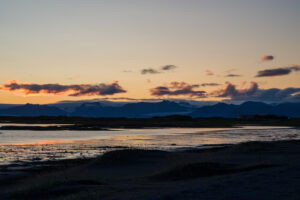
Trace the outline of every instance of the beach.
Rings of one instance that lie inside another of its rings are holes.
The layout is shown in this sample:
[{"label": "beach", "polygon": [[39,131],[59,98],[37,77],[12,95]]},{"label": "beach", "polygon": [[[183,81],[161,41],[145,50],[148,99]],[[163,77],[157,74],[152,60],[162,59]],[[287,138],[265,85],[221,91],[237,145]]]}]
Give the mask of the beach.
[{"label": "beach", "polygon": [[46,162],[38,168],[32,168],[9,171],[5,167],[1,167],[0,199],[7,199],[160,199],[164,200],[171,199],[299,199],[300,177],[300,156],[300,141],[292,141],[260,142],[250,142],[207,149],[199,149],[191,148],[179,151],[172,151],[129,149],[110,151],[101,156],[87,159],[76,159]]},{"label": "beach", "polygon": [[252,1],[222,0],[150,0],[62,0],[4,0],[0,1],[0,200],[300,200],[300,11],[300,0],[281,1],[261,0]]}]

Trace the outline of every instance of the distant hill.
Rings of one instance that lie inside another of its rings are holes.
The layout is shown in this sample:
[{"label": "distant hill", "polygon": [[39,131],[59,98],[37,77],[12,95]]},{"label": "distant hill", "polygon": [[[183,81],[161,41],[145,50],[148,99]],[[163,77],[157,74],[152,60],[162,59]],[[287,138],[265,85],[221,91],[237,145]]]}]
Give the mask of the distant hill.
[{"label": "distant hill", "polygon": [[77,105],[70,110],[64,110],[59,107],[53,106],[56,104],[46,105],[38,105],[30,104],[13,106],[6,105],[0,109],[0,116],[69,116],[92,117],[117,117],[140,118],[146,118],[156,116],[181,115],[185,115],[193,117],[208,118],[214,117],[235,118],[246,115],[273,115],[300,118],[300,103],[284,103],[276,105],[273,105],[260,102],[255,102],[251,101],[245,102],[239,105],[222,103],[218,103],[214,105],[198,107],[193,106],[187,103],[169,101],[165,100],[160,102],[147,102],[129,103],[118,106],[110,106],[107,104],[103,104],[99,102],[86,102]]},{"label": "distant hill", "polygon": [[284,116],[299,118],[300,116],[300,103],[282,103],[275,107],[275,112],[273,114]]},{"label": "distant hill", "polygon": [[74,116],[97,117],[148,117],[154,115],[165,116],[170,114],[174,114],[183,113],[183,112],[188,113],[191,109],[185,105],[181,105],[177,103],[169,101],[163,101],[161,102],[154,102],[156,103],[149,102],[129,103],[119,107],[102,106],[100,103],[85,103],[78,107],[76,110],[69,115]]},{"label": "distant hill", "polygon": [[300,103],[284,103],[276,105],[272,105],[260,102],[253,102],[251,101],[240,104],[242,105],[235,105],[231,104],[219,103],[215,105],[209,106],[204,106],[198,109],[191,113],[190,112],[190,116],[195,117],[201,117],[205,118],[210,117],[236,118],[245,115],[275,115],[282,116],[300,118]]},{"label": "distant hill", "polygon": [[84,103],[79,106],[76,108],[75,108],[74,112],[72,112],[68,115],[74,116],[91,117],[101,117],[99,116],[104,115],[104,108],[101,104],[97,102],[92,102],[94,103]]},{"label": "distant hill", "polygon": [[233,118],[238,116],[236,112],[234,111],[236,110],[238,106],[237,105],[222,103],[217,103],[217,104],[210,106],[204,106],[189,114],[191,115],[189,116],[196,117],[208,118],[213,117],[222,117]]}]

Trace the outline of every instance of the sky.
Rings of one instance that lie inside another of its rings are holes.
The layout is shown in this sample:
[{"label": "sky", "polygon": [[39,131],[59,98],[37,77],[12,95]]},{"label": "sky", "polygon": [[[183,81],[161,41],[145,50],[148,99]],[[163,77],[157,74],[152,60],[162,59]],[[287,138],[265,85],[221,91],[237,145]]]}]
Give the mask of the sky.
[{"label": "sky", "polygon": [[170,98],[191,99],[202,101],[211,101],[228,99],[233,100],[300,101],[300,21],[300,0],[213,0],[96,0],[0,0],[0,103],[9,103],[13,104],[30,103],[44,104],[67,100],[77,100],[98,98],[119,99],[166,99]]}]

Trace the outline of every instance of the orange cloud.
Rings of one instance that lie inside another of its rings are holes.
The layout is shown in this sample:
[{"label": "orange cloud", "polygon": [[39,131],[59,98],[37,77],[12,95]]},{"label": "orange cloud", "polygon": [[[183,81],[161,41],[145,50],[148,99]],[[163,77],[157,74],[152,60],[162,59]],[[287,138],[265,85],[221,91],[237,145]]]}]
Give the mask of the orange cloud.
[{"label": "orange cloud", "polygon": [[274,60],[274,56],[270,55],[267,55],[263,56],[261,60],[264,61],[269,61]]}]

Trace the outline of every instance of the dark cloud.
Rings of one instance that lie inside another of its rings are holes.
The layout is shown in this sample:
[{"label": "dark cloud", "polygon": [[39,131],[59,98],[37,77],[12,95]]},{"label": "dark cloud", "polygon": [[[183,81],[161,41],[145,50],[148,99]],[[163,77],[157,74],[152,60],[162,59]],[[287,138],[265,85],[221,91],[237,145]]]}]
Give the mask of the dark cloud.
[{"label": "dark cloud", "polygon": [[118,93],[122,93],[127,92],[117,83],[119,82],[115,82],[111,84],[106,84],[102,83],[97,85],[85,85],[79,89],[79,91],[70,95],[71,96],[84,96],[99,95],[97,96],[113,95]]},{"label": "dark cloud", "polygon": [[261,60],[264,61],[270,61],[274,59],[274,56],[270,55],[267,55],[263,56]]},{"label": "dark cloud", "polygon": [[160,68],[165,71],[172,70],[178,67],[174,65],[166,65]]},{"label": "dark cloud", "polygon": [[255,76],[258,77],[269,77],[278,76],[287,75],[291,73],[293,71],[298,71],[300,70],[300,66],[296,65],[295,66],[287,67],[278,68],[262,70],[258,72],[259,73]]},{"label": "dark cloud", "polygon": [[62,85],[60,84],[37,84],[19,83],[15,81],[5,84],[4,83],[0,89],[3,90],[21,92],[27,95],[32,94],[52,94],[59,95],[67,93],[70,96],[98,96],[113,95],[119,93],[123,93],[127,92],[117,83],[119,82],[115,82],[111,84],[105,84],[103,83],[95,85],[87,84]]},{"label": "dark cloud", "polygon": [[200,87],[200,85],[194,84],[196,85],[191,85],[187,83],[183,82],[172,82],[168,85],[170,86],[161,86],[154,88],[153,87],[150,91],[152,96],[176,96],[183,95],[193,97],[204,97],[206,96],[206,92],[204,91],[195,90],[195,89]]},{"label": "dark cloud", "polygon": [[218,97],[228,97],[233,98],[248,97],[254,94],[258,89],[258,84],[255,82],[251,82],[251,84],[250,88],[246,89],[237,89],[235,85],[228,82],[225,88],[226,89],[222,89],[214,92],[212,93]]},{"label": "dark cloud", "polygon": [[141,74],[154,74],[161,73],[157,70],[152,68],[147,68],[149,69],[143,69],[141,70]]},{"label": "dark cloud", "polygon": [[236,74],[229,74],[224,77],[240,77],[242,75]]},{"label": "dark cloud", "polygon": [[219,86],[222,84],[216,83],[203,83],[199,85],[203,87],[210,86]]},{"label": "dark cloud", "polygon": [[295,101],[298,97],[298,101],[300,100],[299,97],[300,88],[286,88],[284,89],[272,88],[270,89],[260,90],[254,95],[250,98],[260,101],[278,102],[287,101]]},{"label": "dark cloud", "polygon": [[280,89],[276,88],[264,89],[259,89],[258,83],[254,82],[253,81],[248,89],[237,89],[237,86],[230,83],[227,83],[226,87],[223,89],[213,92],[211,95],[219,97],[229,97],[231,101],[249,101],[249,100],[253,101],[274,102],[296,101],[299,102],[300,100],[300,88],[290,88]]},{"label": "dark cloud", "polygon": [[206,70],[206,75],[209,76],[213,76],[215,74],[210,70]]}]

